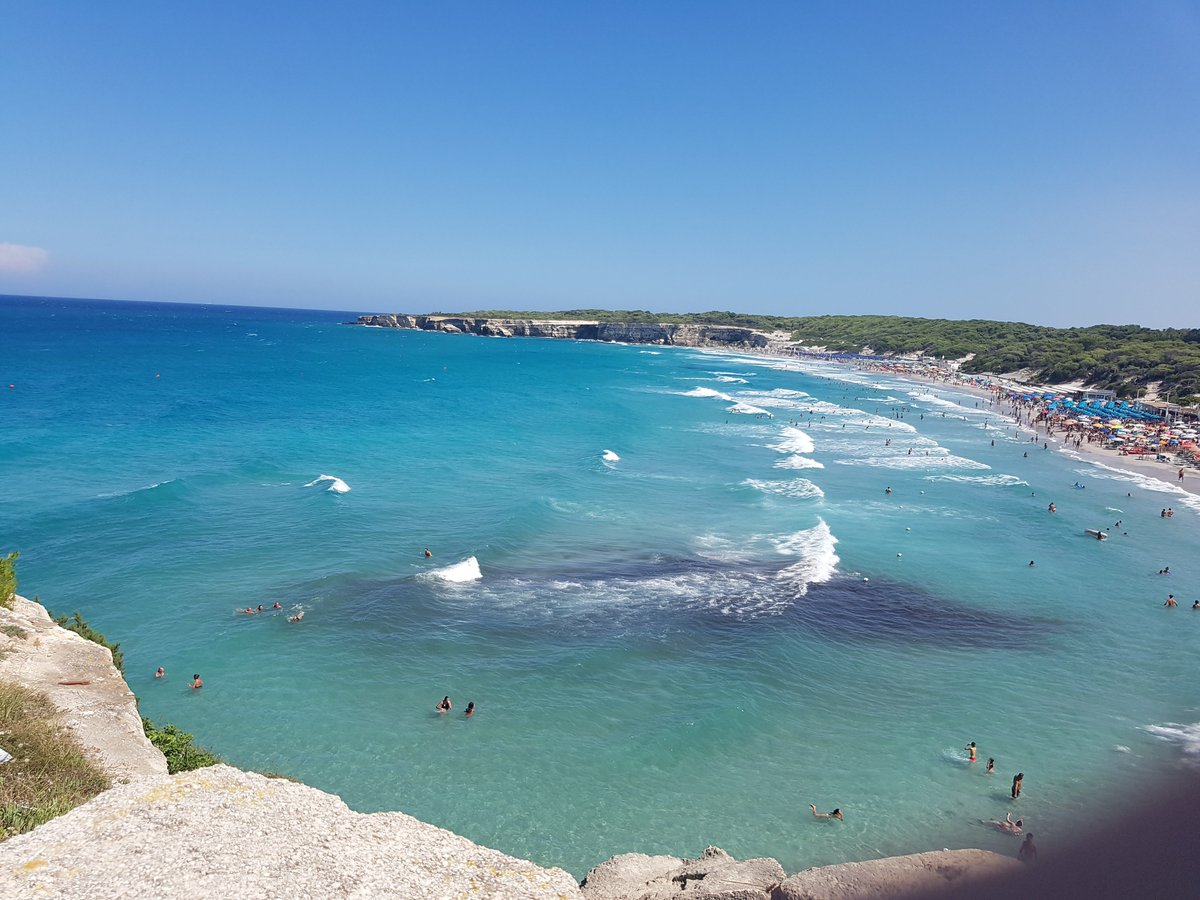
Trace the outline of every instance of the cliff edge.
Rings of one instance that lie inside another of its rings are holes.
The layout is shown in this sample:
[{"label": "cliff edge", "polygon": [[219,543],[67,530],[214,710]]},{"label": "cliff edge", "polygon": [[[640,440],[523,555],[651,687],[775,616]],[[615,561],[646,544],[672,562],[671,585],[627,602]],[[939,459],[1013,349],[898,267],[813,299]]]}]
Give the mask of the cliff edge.
[{"label": "cliff edge", "polygon": [[62,713],[63,724],[77,737],[83,749],[115,782],[168,773],[166,759],[145,736],[135,697],[113,664],[110,650],[57,625],[42,605],[16,595],[12,609],[0,608],[0,680],[10,681],[46,695]]}]

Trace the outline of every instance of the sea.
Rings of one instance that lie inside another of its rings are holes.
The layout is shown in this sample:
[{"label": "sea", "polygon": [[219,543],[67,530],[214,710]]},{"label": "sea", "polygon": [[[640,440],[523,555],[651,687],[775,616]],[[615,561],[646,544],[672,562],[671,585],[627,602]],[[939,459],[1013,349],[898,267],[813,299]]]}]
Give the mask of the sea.
[{"label": "sea", "polygon": [[[77,611],[125,652],[125,674],[145,716],[177,725],[235,766],[285,774],[340,796],[356,811],[400,810],[502,851],[580,875],[616,853],[695,855],[714,844],[738,857],[775,856],[787,870],[894,854],[973,846],[1014,854],[1018,841],[983,823],[1014,811],[1050,856],[1097,816],[1107,817],[1200,764],[1200,610],[1200,502],[1172,485],[1039,442],[964,389],[862,371],[845,364],[683,348],[472,336],[350,326],[354,312],[0,297],[0,552],[19,550],[20,591],[62,615]],[[845,813],[842,822],[813,818],[809,805]],[[1009,785],[1019,771],[1025,788],[1014,804]]]}]

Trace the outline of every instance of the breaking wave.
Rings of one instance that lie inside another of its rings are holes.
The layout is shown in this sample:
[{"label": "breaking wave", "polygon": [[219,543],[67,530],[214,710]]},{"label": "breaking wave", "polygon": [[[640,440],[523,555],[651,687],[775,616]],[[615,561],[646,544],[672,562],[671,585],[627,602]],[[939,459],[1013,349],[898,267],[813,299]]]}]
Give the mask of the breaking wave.
[{"label": "breaking wave", "polygon": [[343,480],[335,476],[325,474],[321,474],[314,480],[304,485],[306,487],[312,487],[324,482],[330,482],[327,492],[342,494],[349,492],[352,489]]}]

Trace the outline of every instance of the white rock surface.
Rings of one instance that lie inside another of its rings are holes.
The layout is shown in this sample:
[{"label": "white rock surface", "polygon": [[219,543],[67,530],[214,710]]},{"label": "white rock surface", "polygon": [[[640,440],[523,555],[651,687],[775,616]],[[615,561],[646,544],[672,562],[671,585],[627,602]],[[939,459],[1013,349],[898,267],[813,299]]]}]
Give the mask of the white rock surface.
[{"label": "white rock surface", "polygon": [[0,896],[7,898],[213,898],[394,898],[442,900],[461,897],[524,900],[560,900],[582,896],[572,876],[561,869],[546,869],[480,846],[462,837],[397,812],[362,814],[351,811],[339,798],[307,786],[220,766],[175,775],[149,778],[113,788],[88,803],[32,831],[0,844]]},{"label": "white rock surface", "polygon": [[642,854],[623,854],[610,859],[590,871],[582,884],[583,895],[588,900],[665,900],[682,897],[691,900],[769,900],[771,888],[787,876],[777,860],[765,858],[738,861],[720,848],[708,847],[698,859],[688,860],[667,856],[649,856]]},{"label": "white rock surface", "polygon": [[151,775],[167,774],[166,758],[146,739],[134,696],[113,664],[110,650],[56,625],[42,605],[17,596],[12,610],[0,606],[0,625],[19,631],[24,637],[0,632],[0,680],[12,681],[45,694],[62,712],[62,721],[76,736],[86,752],[115,782]]},{"label": "white rock surface", "polygon": [[1023,866],[1017,860],[988,851],[968,849],[939,851],[810,869],[788,878],[771,895],[772,900],[877,900],[914,896],[926,897],[945,892],[965,896],[982,882],[1023,873]]}]

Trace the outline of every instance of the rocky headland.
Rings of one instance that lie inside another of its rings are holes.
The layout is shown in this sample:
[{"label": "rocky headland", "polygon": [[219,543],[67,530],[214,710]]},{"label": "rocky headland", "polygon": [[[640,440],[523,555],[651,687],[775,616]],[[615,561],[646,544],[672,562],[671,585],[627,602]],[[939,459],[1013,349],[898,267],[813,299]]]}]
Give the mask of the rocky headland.
[{"label": "rocky headland", "polygon": [[72,811],[0,844],[0,895],[9,898],[59,897],[254,898],[296,897],[495,898],[505,900],[664,900],[681,896],[695,900],[789,900],[950,895],[973,890],[996,876],[1022,877],[1016,861],[980,850],[944,851],[812,869],[789,877],[775,859],[737,860],[715,847],[695,859],[625,853],[595,867],[580,886],[568,872],[511,857],[399,812],[355,813],[338,797],[301,784],[221,765],[168,776],[165,757],[144,737],[133,694],[113,665],[110,650],[59,627],[39,604],[17,597],[11,609],[0,607],[0,678],[48,695],[89,756],[105,770],[115,785]]},{"label": "rocky headland", "polygon": [[790,335],[776,335],[734,326],[661,323],[653,324],[566,320],[505,319],[426,315],[380,314],[359,316],[356,324],[373,327],[397,328],[494,337],[535,337],[625,343],[758,350],[766,350],[774,343],[790,340]]}]

